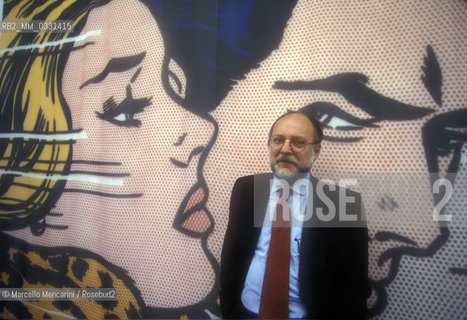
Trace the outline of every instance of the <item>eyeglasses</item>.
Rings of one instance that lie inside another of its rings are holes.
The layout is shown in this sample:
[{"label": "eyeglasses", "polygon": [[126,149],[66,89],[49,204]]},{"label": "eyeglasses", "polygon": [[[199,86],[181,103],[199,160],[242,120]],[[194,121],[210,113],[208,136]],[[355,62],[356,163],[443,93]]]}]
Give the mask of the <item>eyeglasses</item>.
[{"label": "eyeglasses", "polygon": [[308,144],[314,144],[314,142],[308,142],[305,140],[301,138],[295,137],[288,139],[282,136],[273,136],[273,137],[269,139],[269,146],[274,150],[281,150],[287,140],[290,143],[291,149],[296,152],[300,152],[304,150]]}]

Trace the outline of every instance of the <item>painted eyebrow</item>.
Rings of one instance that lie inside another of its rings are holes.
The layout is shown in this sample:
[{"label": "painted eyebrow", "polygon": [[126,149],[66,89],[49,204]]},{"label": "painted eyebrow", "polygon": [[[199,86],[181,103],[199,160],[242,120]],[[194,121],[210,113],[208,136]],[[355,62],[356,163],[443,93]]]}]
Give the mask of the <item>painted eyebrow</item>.
[{"label": "painted eyebrow", "polygon": [[137,55],[114,58],[110,59],[103,71],[96,76],[85,81],[80,87],[81,89],[90,84],[98,83],[102,81],[106,78],[109,73],[116,72],[123,72],[129,70],[134,67],[140,64],[144,58],[147,52],[143,52]]},{"label": "painted eyebrow", "polygon": [[359,73],[342,73],[322,79],[307,81],[276,81],[272,87],[276,89],[287,90],[319,90],[338,93],[354,106],[359,108],[374,117],[374,121],[377,122],[382,120],[397,121],[412,120],[421,118],[435,111],[435,110],[427,108],[410,105],[385,96],[375,91],[367,86],[368,78],[366,75]]}]

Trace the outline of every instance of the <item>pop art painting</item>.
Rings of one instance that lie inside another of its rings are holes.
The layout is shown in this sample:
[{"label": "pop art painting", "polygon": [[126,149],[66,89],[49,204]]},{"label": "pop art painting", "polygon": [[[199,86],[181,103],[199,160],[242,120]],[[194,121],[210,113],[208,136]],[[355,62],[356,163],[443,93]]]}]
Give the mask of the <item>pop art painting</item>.
[{"label": "pop art painting", "polygon": [[0,51],[0,287],[5,288],[114,288],[118,298],[110,301],[91,299],[3,299],[0,303],[1,318],[219,318],[218,290],[220,254],[227,222],[230,191],[238,176],[270,171],[267,153],[267,134],[274,119],[287,110],[303,110],[323,122],[325,138],[312,174],[347,186],[362,193],[369,233],[369,276],[374,291],[368,302],[369,315],[375,319],[462,319],[467,315],[466,207],[467,77],[467,7],[465,1],[402,2],[396,1],[319,1],[207,0],[43,1],[4,1]]}]

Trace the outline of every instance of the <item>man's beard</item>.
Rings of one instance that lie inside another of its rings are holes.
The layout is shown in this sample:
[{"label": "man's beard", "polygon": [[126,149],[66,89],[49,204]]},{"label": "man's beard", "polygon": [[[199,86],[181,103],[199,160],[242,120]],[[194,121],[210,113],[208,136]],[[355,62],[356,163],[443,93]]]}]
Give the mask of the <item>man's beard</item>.
[{"label": "man's beard", "polygon": [[[309,173],[314,163],[314,151],[313,151],[309,162],[306,167],[299,167],[298,163],[296,159],[290,156],[282,156],[277,157],[274,165],[271,164],[271,168],[274,173],[278,178],[283,179],[287,181],[294,181],[302,178]],[[291,170],[279,168],[278,163],[287,162],[294,164],[295,168]]]}]

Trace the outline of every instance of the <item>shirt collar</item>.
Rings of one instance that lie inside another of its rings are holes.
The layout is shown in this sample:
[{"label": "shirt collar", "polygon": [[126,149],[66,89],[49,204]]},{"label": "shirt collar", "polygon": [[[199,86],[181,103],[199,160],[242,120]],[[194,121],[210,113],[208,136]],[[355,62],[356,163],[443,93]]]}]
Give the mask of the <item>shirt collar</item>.
[{"label": "shirt collar", "polygon": [[[307,175],[300,179],[295,182],[294,183],[290,188],[293,192],[293,193],[305,196],[308,194],[309,190],[311,174],[309,172]],[[279,194],[280,190],[284,187],[281,183],[281,180],[284,181],[284,180],[280,179],[275,176],[274,177],[273,182],[271,186],[271,193],[278,194]]]}]

